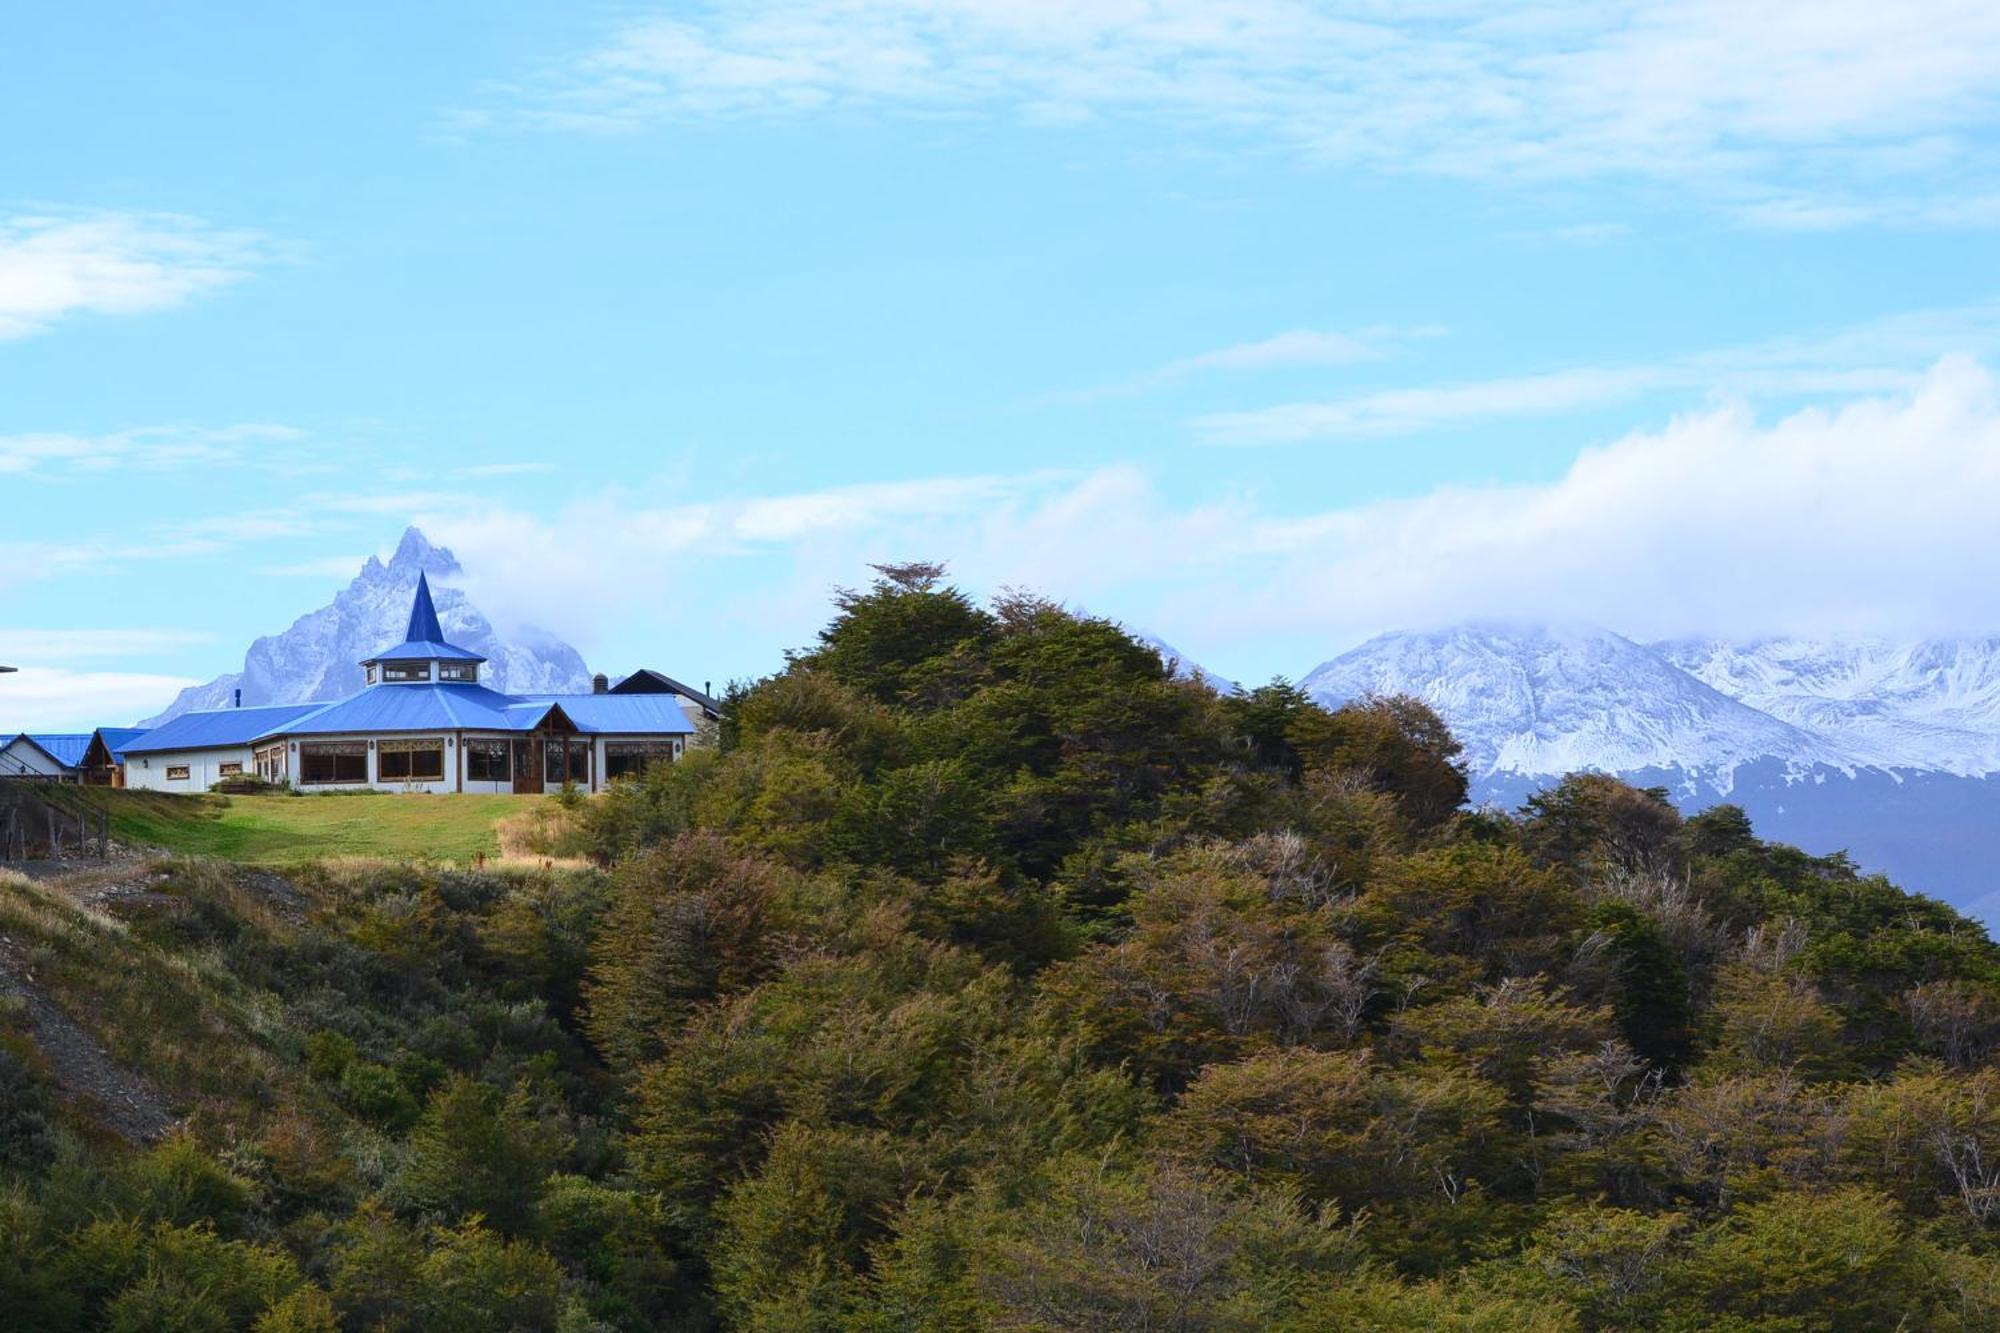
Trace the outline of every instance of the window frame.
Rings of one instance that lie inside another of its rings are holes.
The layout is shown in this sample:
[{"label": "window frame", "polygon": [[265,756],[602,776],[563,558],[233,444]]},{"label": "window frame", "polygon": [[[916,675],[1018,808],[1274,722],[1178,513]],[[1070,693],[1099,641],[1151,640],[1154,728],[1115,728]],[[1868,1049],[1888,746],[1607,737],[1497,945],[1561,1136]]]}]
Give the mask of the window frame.
[{"label": "window frame", "polygon": [[[461,748],[464,758],[467,781],[496,782],[512,783],[513,779],[513,743],[506,739],[470,739],[463,742]],[[497,758],[499,771],[496,775],[490,770],[490,763]]]},{"label": "window frame", "polygon": [[[376,772],[378,782],[417,783],[444,781],[446,776],[445,739],[424,737],[408,740],[382,741],[377,744]],[[435,757],[435,771],[418,771],[419,760],[428,760]]]},{"label": "window frame", "polygon": [[[300,742],[298,786],[369,785],[367,742]],[[329,762],[331,776],[312,776],[315,760]],[[359,759],[359,776],[343,773],[341,761]]]}]

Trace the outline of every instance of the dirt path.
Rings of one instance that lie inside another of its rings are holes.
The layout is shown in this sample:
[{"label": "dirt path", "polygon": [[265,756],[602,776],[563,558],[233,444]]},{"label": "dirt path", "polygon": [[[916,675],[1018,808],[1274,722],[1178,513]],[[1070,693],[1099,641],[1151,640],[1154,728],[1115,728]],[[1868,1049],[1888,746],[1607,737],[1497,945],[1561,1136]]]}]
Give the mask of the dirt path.
[{"label": "dirt path", "polygon": [[24,1006],[30,1034],[64,1092],[87,1103],[100,1121],[131,1142],[149,1142],[160,1138],[179,1118],[147,1081],[116,1064],[88,1033],[36,986],[21,943],[0,935],[0,994],[18,998]]}]

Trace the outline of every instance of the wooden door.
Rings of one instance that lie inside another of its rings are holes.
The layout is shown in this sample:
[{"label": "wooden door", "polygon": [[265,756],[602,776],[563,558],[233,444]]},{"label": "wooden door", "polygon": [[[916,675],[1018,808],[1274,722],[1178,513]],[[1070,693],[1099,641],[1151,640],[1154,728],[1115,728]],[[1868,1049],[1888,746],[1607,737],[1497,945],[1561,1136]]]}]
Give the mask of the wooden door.
[{"label": "wooden door", "polygon": [[513,789],[516,794],[538,794],[543,792],[544,744],[540,738],[514,741],[513,766],[514,774]]}]

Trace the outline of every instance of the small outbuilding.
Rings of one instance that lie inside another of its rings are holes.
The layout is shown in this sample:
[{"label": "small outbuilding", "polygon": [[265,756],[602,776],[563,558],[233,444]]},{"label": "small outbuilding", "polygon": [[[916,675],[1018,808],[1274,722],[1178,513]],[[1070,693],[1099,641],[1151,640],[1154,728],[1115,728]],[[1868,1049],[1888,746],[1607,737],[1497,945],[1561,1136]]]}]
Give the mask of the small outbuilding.
[{"label": "small outbuilding", "polygon": [[81,782],[84,754],[92,738],[91,733],[20,733],[0,747],[0,778],[20,778],[69,782]]}]

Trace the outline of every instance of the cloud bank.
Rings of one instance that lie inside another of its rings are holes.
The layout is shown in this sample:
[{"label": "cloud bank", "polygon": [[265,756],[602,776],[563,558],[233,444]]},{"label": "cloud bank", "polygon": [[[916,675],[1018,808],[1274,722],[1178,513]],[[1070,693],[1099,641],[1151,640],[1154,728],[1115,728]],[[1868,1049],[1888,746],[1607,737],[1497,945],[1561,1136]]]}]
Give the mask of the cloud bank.
[{"label": "cloud bank", "polygon": [[1265,141],[1310,160],[1483,180],[1554,180],[1612,176],[1694,183],[1759,226],[1819,228],[1863,222],[1971,223],[2000,216],[2000,193],[1986,146],[2000,93],[2000,10],[1976,0],[1775,0],[1750,6],[1722,0],[1577,0],[1509,10],[1458,0],[1385,5],[1352,0],[711,0],[626,19],[597,46],[506,92],[501,110],[472,113],[471,123],[504,117],[562,129],[616,130],[697,119],[844,114],[1001,115],[1047,124],[1128,115]]},{"label": "cloud bank", "polygon": [[125,315],[167,309],[242,278],[267,258],[263,241],[251,233],[220,230],[196,220],[165,214],[98,213],[78,216],[23,215],[0,220],[0,340],[17,339],[46,332],[64,319],[79,315]]},{"label": "cloud bank", "polygon": [[[1583,453],[1565,473],[1542,484],[1444,489],[1413,499],[1314,509],[1288,494],[1284,507],[1227,486],[1197,505],[1176,504],[1136,465],[1015,477],[951,478],[661,510],[600,498],[549,519],[516,510],[440,513],[424,521],[472,570],[474,598],[591,643],[616,619],[741,617],[772,637],[771,651],[802,642],[824,617],[828,588],[865,579],[869,560],[939,558],[971,589],[1028,586],[1123,617],[1243,673],[1303,672],[1312,662],[1270,659],[1276,642],[1330,654],[1376,632],[1482,618],[1589,621],[1635,635],[1817,633],[1905,635],[2000,632],[2000,524],[2000,396],[1991,373],[1969,358],[1945,358],[1904,391],[1765,420],[1741,404],[1683,416]],[[704,575],[717,561],[767,561],[749,600],[707,595]],[[606,578],[605,570],[648,569],[648,579]]]}]

